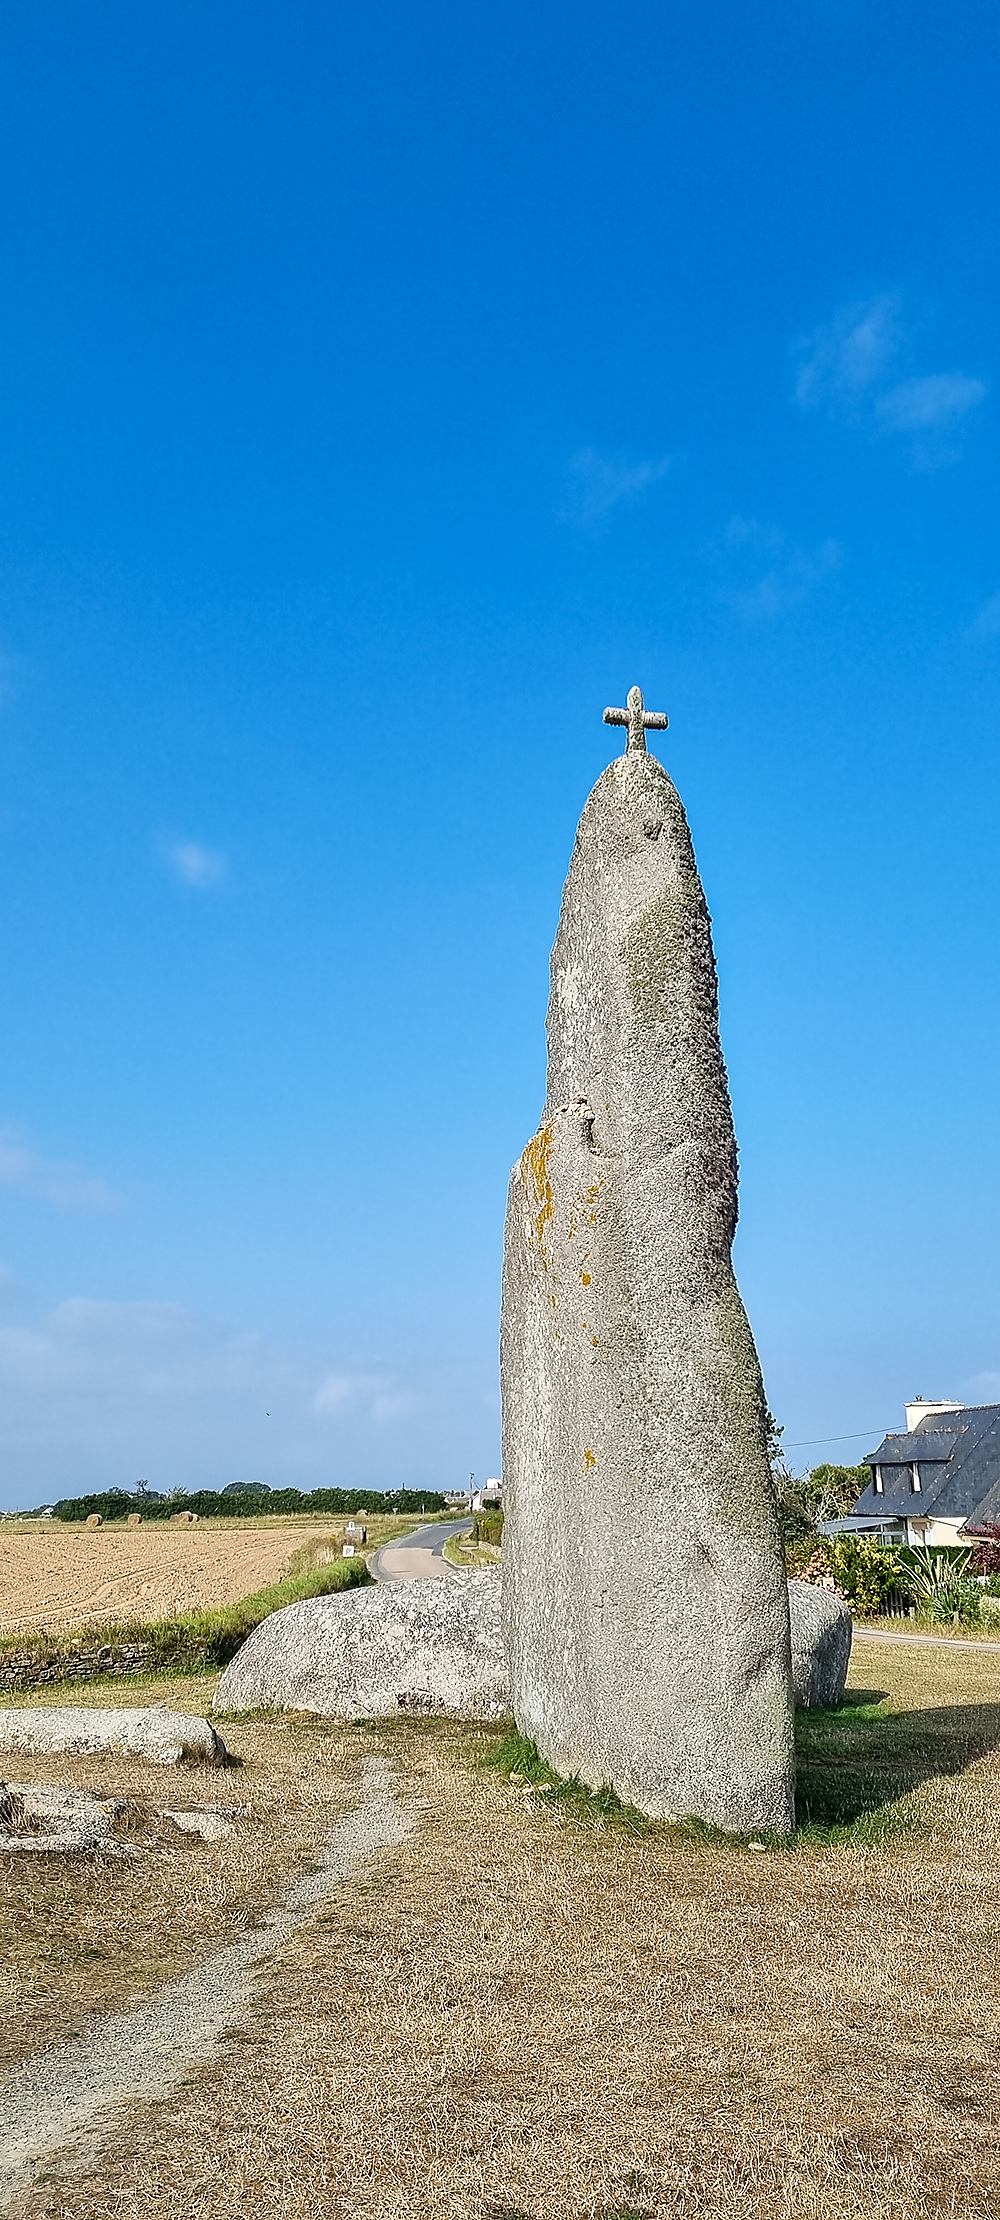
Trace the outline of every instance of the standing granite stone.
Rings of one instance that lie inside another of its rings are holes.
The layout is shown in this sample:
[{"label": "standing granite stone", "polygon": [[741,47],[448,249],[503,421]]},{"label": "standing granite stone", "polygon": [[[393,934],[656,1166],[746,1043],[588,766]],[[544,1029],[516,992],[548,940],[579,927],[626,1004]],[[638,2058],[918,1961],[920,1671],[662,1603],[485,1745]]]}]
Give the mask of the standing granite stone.
[{"label": "standing granite stone", "polygon": [[793,1711],[787,1590],[765,1442],[765,1408],[760,1367],[730,1261],[737,1210],[736,1146],[718,1028],[716,974],[708,913],[682,804],[664,768],[646,752],[641,693],[628,696],[629,748],[601,776],[580,819],[551,966],[545,1118],[512,1174],[506,1223],[501,1348],[505,1498],[503,1629],[517,1722],[558,1772],[616,1792],[650,1815],[694,1815],[732,1830],[793,1824]]}]

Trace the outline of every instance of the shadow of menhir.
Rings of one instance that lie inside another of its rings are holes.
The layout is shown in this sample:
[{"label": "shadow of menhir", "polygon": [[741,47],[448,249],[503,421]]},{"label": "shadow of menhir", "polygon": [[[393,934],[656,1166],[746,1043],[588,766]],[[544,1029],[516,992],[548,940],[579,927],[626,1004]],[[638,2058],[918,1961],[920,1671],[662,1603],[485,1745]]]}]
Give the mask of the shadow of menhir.
[{"label": "shadow of menhir", "polygon": [[736,1145],[721,1047],[710,920],[681,800],[665,770],[646,752],[639,689],[632,690],[627,751],[603,772],[581,816],[552,957],[546,1110],[511,1177],[505,1235],[501,1341],[504,1488],[504,1636],[517,1726],[559,1775],[614,1792],[652,1818],[691,1815],[729,1831],[793,1826],[793,1746],[789,1606],[767,1446],[761,1370],[731,1264],[737,1197]]},{"label": "shadow of menhir", "polygon": [[957,1776],[1000,1748],[1000,1704],[957,1705],[895,1713],[869,1715],[868,1708],[882,1700],[877,1692],[854,1691],[836,1712],[800,1712],[796,1719],[797,1766],[796,1813],[798,1826],[847,1826],[900,1804],[931,1779]]}]

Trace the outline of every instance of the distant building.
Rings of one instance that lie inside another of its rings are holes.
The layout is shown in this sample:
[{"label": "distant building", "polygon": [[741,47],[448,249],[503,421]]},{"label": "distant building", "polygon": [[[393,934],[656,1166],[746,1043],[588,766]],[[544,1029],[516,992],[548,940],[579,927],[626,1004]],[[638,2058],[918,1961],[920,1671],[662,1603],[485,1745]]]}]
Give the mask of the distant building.
[{"label": "distant building", "polygon": [[921,1397],[906,1405],[907,1431],[886,1436],[880,1446],[861,1461],[871,1466],[872,1478],[850,1515],[825,1527],[824,1532],[865,1532],[912,1546],[945,1546],[968,1541],[978,1528],[1000,1522],[1000,1405],[967,1407],[953,1401],[927,1402]]}]

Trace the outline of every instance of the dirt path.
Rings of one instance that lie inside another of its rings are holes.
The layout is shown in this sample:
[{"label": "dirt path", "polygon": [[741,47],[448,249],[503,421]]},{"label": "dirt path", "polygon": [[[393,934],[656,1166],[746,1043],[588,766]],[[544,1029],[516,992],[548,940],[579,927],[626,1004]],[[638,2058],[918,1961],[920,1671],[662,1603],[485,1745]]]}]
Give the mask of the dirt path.
[{"label": "dirt path", "polygon": [[161,2098],[177,2088],[194,2066],[210,2060],[220,2036],[240,2020],[248,2005],[255,1968],[303,1924],[311,1909],[379,1848],[401,1843],[412,1830],[415,1813],[396,1802],[391,1770],[383,1758],[366,1760],[360,1805],[335,1826],[326,1842],[321,1868],[293,1885],[281,1903],[258,1926],[132,2011],[96,2022],[80,2039],[58,2045],[18,2066],[0,2091],[0,2210],[60,2157],[62,2170],[77,2171],[93,2159],[96,2138],[114,2124],[115,2116],[136,2100]]},{"label": "dirt path", "polygon": [[855,1624],[853,1631],[853,1639],[886,1644],[918,1645],[949,1649],[972,1649],[989,1653],[1000,1652],[1000,1642],[967,1637],[939,1636],[917,1633],[897,1633],[893,1631],[871,1630]]}]

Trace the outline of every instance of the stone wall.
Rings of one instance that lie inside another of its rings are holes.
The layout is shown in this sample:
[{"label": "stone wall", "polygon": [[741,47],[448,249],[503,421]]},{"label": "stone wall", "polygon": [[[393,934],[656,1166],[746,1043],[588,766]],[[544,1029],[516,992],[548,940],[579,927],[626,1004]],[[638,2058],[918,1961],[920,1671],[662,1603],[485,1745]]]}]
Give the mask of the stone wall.
[{"label": "stone wall", "polygon": [[82,1646],[57,1653],[31,1645],[0,1652],[0,1691],[11,1693],[59,1683],[84,1683],[110,1677],[138,1677],[149,1671],[150,1649],[148,1644],[134,1645],[124,1644],[86,1648]]}]

